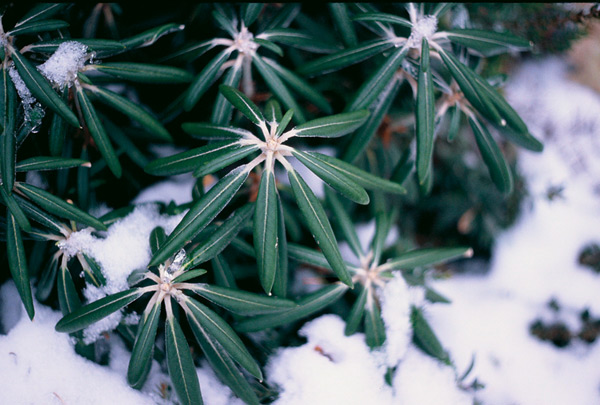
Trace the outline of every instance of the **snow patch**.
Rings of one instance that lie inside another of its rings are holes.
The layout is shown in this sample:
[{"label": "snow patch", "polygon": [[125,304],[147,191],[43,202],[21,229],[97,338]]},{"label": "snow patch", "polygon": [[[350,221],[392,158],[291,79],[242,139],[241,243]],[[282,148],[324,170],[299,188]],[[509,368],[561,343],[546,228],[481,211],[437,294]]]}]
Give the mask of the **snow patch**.
[{"label": "snow patch", "polygon": [[54,84],[62,88],[66,85],[70,87],[77,78],[77,74],[84,66],[86,59],[88,50],[87,46],[76,41],[68,41],[60,44],[58,48],[46,62],[38,66],[38,70],[49,80]]},{"label": "snow patch", "polygon": [[414,48],[421,49],[422,39],[425,38],[429,39],[437,30],[438,21],[436,16],[432,15],[427,15],[419,18],[413,26],[410,37],[408,39],[407,44],[410,48]]},{"label": "snow patch", "polygon": [[395,367],[404,356],[411,341],[412,337],[412,327],[410,319],[411,307],[409,292],[409,287],[401,274],[395,274],[394,278],[386,284],[381,295],[381,314],[386,330],[386,340],[384,344],[385,360],[388,367]]}]

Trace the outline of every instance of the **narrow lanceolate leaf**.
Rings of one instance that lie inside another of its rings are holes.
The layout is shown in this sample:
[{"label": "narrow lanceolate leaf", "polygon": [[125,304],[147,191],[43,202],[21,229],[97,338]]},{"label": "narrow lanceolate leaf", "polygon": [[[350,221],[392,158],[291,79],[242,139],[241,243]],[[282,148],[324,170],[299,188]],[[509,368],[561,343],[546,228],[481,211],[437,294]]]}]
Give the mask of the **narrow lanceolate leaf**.
[{"label": "narrow lanceolate leaf", "polygon": [[492,103],[488,96],[478,88],[477,84],[476,75],[470,68],[464,65],[453,55],[441,49],[437,50],[447,68],[458,84],[468,101],[479,111],[493,122],[501,126],[504,121],[497,109]]},{"label": "narrow lanceolate leaf", "polygon": [[349,336],[353,334],[359,329],[360,323],[363,318],[365,311],[365,307],[370,289],[361,287],[360,293],[358,297],[354,303],[348,316],[346,320],[345,335]]},{"label": "narrow lanceolate leaf", "polygon": [[49,212],[57,216],[79,222],[96,228],[100,230],[105,230],[107,229],[102,222],[61,199],[46,191],[31,185],[23,183],[16,183],[18,189],[27,197],[35,203]]},{"label": "narrow lanceolate leaf", "polygon": [[165,347],[166,351],[168,372],[180,402],[183,405],[202,405],[203,403],[198,379],[195,366],[190,351],[189,346],[181,327],[173,315],[167,318],[165,325]]},{"label": "narrow lanceolate leaf", "polygon": [[223,347],[232,358],[257,379],[262,380],[262,373],[258,364],[247,350],[241,340],[230,326],[218,315],[206,306],[191,298],[185,300],[188,311],[186,311],[190,323],[195,322],[202,328]]},{"label": "narrow lanceolate leaf", "polygon": [[[109,120],[106,116],[102,116],[102,121],[107,132],[112,140],[138,167],[142,168],[146,167],[149,163],[147,155],[141,151],[125,133],[121,129],[121,128]],[[149,136],[145,139],[151,138]]]},{"label": "narrow lanceolate leaf", "polygon": [[[52,115],[52,119],[49,131],[49,139],[48,139],[50,154],[53,156],[57,157],[61,156],[68,127],[67,123],[60,114],[54,113]],[[67,103],[69,94],[68,86],[64,86],[64,88],[60,90],[61,92],[61,97],[64,102]]]},{"label": "narrow lanceolate leaf", "polygon": [[346,47],[351,47],[357,45],[357,36],[351,21],[348,15],[348,11],[346,5],[343,3],[329,3],[328,5],[331,15],[336,26],[342,38]]},{"label": "narrow lanceolate leaf", "polygon": [[121,42],[127,49],[131,49],[139,47],[143,47],[151,45],[155,43],[158,39],[167,34],[183,30],[186,27],[183,25],[171,23],[154,28],[150,29],[144,32],[123,40]]},{"label": "narrow lanceolate leaf", "polygon": [[0,107],[0,133],[15,133],[16,109],[16,91],[7,66],[4,63],[0,72],[0,95],[2,103]]},{"label": "narrow lanceolate leaf", "polygon": [[244,165],[233,170],[224,177],[196,202],[169,236],[167,240],[154,255],[149,265],[154,266],[165,261],[181,248],[204,228],[227,204],[232,198],[248,177],[248,172]]},{"label": "narrow lanceolate leaf", "polygon": [[299,67],[298,72],[301,74],[310,76],[320,74],[329,73],[360,62],[386,50],[393,47],[394,43],[387,39],[382,40],[378,39],[364,43],[358,45],[311,61]]},{"label": "narrow lanceolate leaf", "polygon": [[278,196],[275,184],[274,173],[269,169],[263,173],[259,187],[255,208],[253,224],[254,225],[253,236],[260,282],[265,292],[270,295],[274,283],[277,267],[278,250],[277,241],[278,213]]},{"label": "narrow lanceolate leaf", "polygon": [[531,49],[532,43],[525,39],[516,36],[508,32],[498,32],[474,29],[453,29],[445,32],[447,38],[451,41],[455,43],[477,51],[485,56],[491,56],[510,51],[525,51]]},{"label": "narrow lanceolate leaf", "polygon": [[379,263],[382,253],[384,249],[386,240],[393,222],[392,215],[387,212],[380,211],[376,213],[375,223],[376,221],[375,230],[375,234],[373,237],[371,244],[371,249],[373,253],[372,263]]},{"label": "narrow lanceolate leaf", "polygon": [[34,97],[43,104],[62,116],[69,124],[75,127],[80,127],[79,122],[76,116],[61,98],[54,90],[50,84],[38,71],[34,66],[15,49],[11,51],[12,59],[20,76]]},{"label": "narrow lanceolate leaf", "polygon": [[186,271],[182,274],[173,279],[172,283],[181,283],[201,276],[207,273],[207,271],[203,269],[194,269],[192,270],[188,270]]},{"label": "narrow lanceolate leaf", "polygon": [[429,47],[427,39],[423,38],[419,73],[418,78],[416,109],[416,140],[417,150],[416,159],[417,173],[420,183],[423,183],[429,174],[428,171],[431,166],[431,162],[433,154],[434,138],[435,112],[435,102],[432,75],[429,64]]},{"label": "narrow lanceolate leaf", "polygon": [[442,248],[420,249],[407,252],[400,255],[395,258],[388,261],[380,267],[380,271],[395,270],[410,269],[418,267],[429,266],[462,257],[472,257],[472,248],[460,247],[458,248]]},{"label": "narrow lanceolate leaf", "polygon": [[1,139],[2,145],[1,144],[2,156],[2,164],[1,168],[3,187],[10,195],[14,186],[15,178],[15,170],[16,148],[15,144],[16,142],[16,135],[15,131],[6,132],[6,130]]},{"label": "narrow lanceolate leaf", "polygon": [[182,126],[183,131],[195,138],[201,139],[214,140],[228,139],[231,140],[238,140],[244,137],[249,137],[253,134],[249,131],[241,128],[221,126],[209,123],[183,123]]},{"label": "narrow lanceolate leaf", "polygon": [[221,254],[215,256],[215,258],[211,260],[212,270],[216,283],[220,286],[232,288],[237,288],[237,285],[235,281],[235,278],[227,262]]},{"label": "narrow lanceolate leaf", "polygon": [[359,14],[353,17],[352,20],[357,21],[373,21],[385,23],[389,23],[403,26],[408,28],[412,28],[413,24],[408,20],[404,18],[391,14],[385,13],[373,12],[371,13],[367,13]]},{"label": "narrow lanceolate leaf", "polygon": [[184,103],[184,110],[189,111],[194,107],[205,92],[213,83],[217,77],[221,67],[229,57],[232,51],[225,49],[209,62],[199,74],[195,78],[187,91]]},{"label": "narrow lanceolate leaf", "polygon": [[325,194],[326,200],[333,214],[334,219],[342,233],[346,241],[356,256],[357,257],[362,257],[364,253],[352,220],[335,194],[329,190],[325,190]]},{"label": "narrow lanceolate leaf", "polygon": [[379,308],[373,296],[369,296],[367,300],[364,317],[365,333],[367,345],[371,348],[380,347],[384,342],[386,338],[385,329]]},{"label": "narrow lanceolate leaf", "polygon": [[19,27],[25,24],[40,20],[47,19],[55,15],[70,5],[67,3],[41,3],[30,9],[30,11],[26,15],[15,24],[15,27]]},{"label": "narrow lanceolate leaf", "polygon": [[[233,107],[221,93],[218,94],[214,102],[214,105],[210,121],[214,124],[219,125],[227,125],[231,119]],[[242,63],[235,63],[228,71],[223,80],[223,84],[236,88],[238,87],[242,74]]]},{"label": "narrow lanceolate leaf", "polygon": [[388,57],[384,64],[371,75],[361,86],[352,100],[345,109],[351,111],[369,107],[371,104],[379,95],[393,78],[396,72],[400,67],[409,50],[409,46],[403,45]]},{"label": "narrow lanceolate leaf", "polygon": [[[29,217],[40,224],[56,232],[64,231],[64,225],[56,218],[33,204],[26,199],[21,197],[15,193],[6,199],[6,195],[1,196],[7,201],[7,205],[13,214],[14,215],[14,211],[21,209],[24,212],[23,217],[26,221],[28,216]],[[16,217],[20,227],[24,230],[28,229],[20,224],[20,220]],[[17,206],[16,208],[12,207],[13,202]],[[18,201],[18,206],[14,201]],[[2,192],[2,188],[0,188],[0,193]],[[13,200],[9,204],[9,200]],[[25,217],[25,212],[27,216]]]},{"label": "narrow lanceolate leaf", "polygon": [[322,41],[307,33],[298,30],[287,28],[274,28],[262,32],[259,37],[308,51],[318,53],[329,53],[339,50],[338,46]]},{"label": "narrow lanceolate leaf", "polygon": [[90,163],[86,160],[74,158],[66,158],[46,156],[39,156],[30,158],[21,161],[16,164],[16,172],[24,172],[34,170],[52,170],[63,169],[86,165],[90,166]]},{"label": "narrow lanceolate leaf", "polygon": [[294,128],[295,135],[301,137],[339,137],[352,132],[361,126],[366,120],[369,114],[368,110],[360,110],[351,112],[338,114],[309,121]]},{"label": "narrow lanceolate leaf", "polygon": [[413,340],[416,345],[428,354],[442,361],[446,361],[448,357],[437,337],[424,317],[422,311],[416,307],[412,307],[411,314],[411,321],[413,328]]},{"label": "narrow lanceolate leaf", "polygon": [[121,79],[144,83],[164,83],[168,84],[187,83],[191,82],[193,77],[190,73],[182,69],[169,66],[150,64],[119,62],[113,62],[111,63],[105,63],[94,65],[96,69],[102,72]]},{"label": "narrow lanceolate leaf", "polygon": [[299,262],[320,268],[331,269],[330,265],[325,257],[322,252],[299,245],[291,242],[288,246],[288,253],[290,258]]},{"label": "narrow lanceolate leaf", "polygon": [[242,19],[246,27],[250,26],[257,19],[261,12],[264,4],[260,3],[246,3],[242,5]]},{"label": "narrow lanceolate leaf", "polygon": [[352,179],[339,169],[320,160],[307,153],[295,150],[292,153],[299,161],[330,186],[351,200],[359,204],[368,204],[369,198],[367,192]]},{"label": "narrow lanceolate leaf", "polygon": [[278,55],[278,56],[283,57],[284,55],[283,49],[273,42],[270,41],[265,39],[258,38],[254,38],[253,41],[254,42],[260,46],[270,50]]},{"label": "narrow lanceolate leaf", "polygon": [[16,36],[26,34],[33,34],[37,33],[50,31],[68,27],[70,25],[66,21],[49,19],[48,20],[34,21],[29,22],[21,25],[15,28],[6,34],[8,36]]},{"label": "narrow lanceolate leaf", "polygon": [[278,252],[277,267],[274,285],[273,286],[273,291],[274,295],[284,298],[287,296],[289,272],[288,269],[288,248],[286,232],[284,212],[283,209],[283,205],[280,199],[278,199],[278,218],[277,241]]},{"label": "narrow lanceolate leaf", "polygon": [[198,246],[190,253],[188,253],[188,260],[192,262],[194,266],[201,264],[212,259],[227,247],[231,241],[243,227],[250,216],[253,210],[252,204],[247,204],[239,209],[213,232],[207,238],[202,240]]},{"label": "narrow lanceolate leaf", "polygon": [[210,158],[211,160],[205,159],[195,168],[193,175],[195,177],[200,177],[211,174],[232,164],[252,154],[258,150],[258,146],[252,144],[248,145],[232,144],[231,148],[223,149]]},{"label": "narrow lanceolate leaf", "polygon": [[288,110],[293,109],[296,115],[294,115],[296,122],[301,123],[305,121],[305,118],[300,107],[296,101],[275,71],[256,53],[252,55],[253,63],[259,73],[264,78],[265,82],[272,92]]},{"label": "narrow lanceolate leaf", "polygon": [[131,289],[110,295],[93,302],[80,308],[61,319],[54,328],[59,332],[71,333],[82,329],[94,323],[119,310],[140,297],[143,293],[138,289]]},{"label": "narrow lanceolate leaf", "polygon": [[36,299],[40,302],[46,301],[54,290],[55,284],[55,280],[57,275],[58,267],[58,259],[51,259],[48,263],[37,282],[37,286],[35,295]]},{"label": "narrow lanceolate leaf", "polygon": [[8,194],[4,188],[0,186],[0,199],[7,207],[9,212],[12,214],[20,228],[27,232],[31,232],[31,226],[29,221],[23,210],[19,205],[16,200],[17,195],[12,195]]},{"label": "narrow lanceolate leaf", "polygon": [[70,38],[65,38],[61,39],[55,39],[36,42],[22,49],[33,52],[46,53],[54,53],[63,42],[72,41],[78,42],[88,47],[88,52],[94,52],[97,58],[102,58],[114,55],[122,52],[126,50],[125,45],[119,41],[99,39],[89,38],[80,38],[76,39]]},{"label": "narrow lanceolate leaf", "polygon": [[317,243],[323,252],[332,269],[342,282],[351,287],[353,286],[351,277],[338,249],[338,244],[328,219],[323,208],[317,198],[305,182],[295,171],[291,170],[288,174],[294,196],[308,227]]},{"label": "narrow lanceolate leaf", "polygon": [[497,188],[504,193],[508,193],[512,192],[513,186],[513,180],[510,168],[505,160],[499,147],[485,126],[475,119],[469,117],[469,122],[473,131],[476,141],[478,147],[492,179]]},{"label": "narrow lanceolate leaf", "polygon": [[355,161],[364,151],[375,134],[381,123],[383,118],[389,109],[399,90],[402,80],[392,79],[374,102],[370,105],[370,114],[367,120],[352,136],[351,140],[343,154],[343,160],[350,162]]},{"label": "narrow lanceolate leaf", "polygon": [[265,112],[266,120],[272,124],[280,122],[282,118],[282,114],[281,107],[278,101],[274,99],[270,99],[267,103],[264,108]]},{"label": "narrow lanceolate leaf", "polygon": [[197,323],[190,321],[190,327],[204,354],[208,360],[212,368],[221,380],[230,387],[233,392],[247,404],[255,405],[259,405],[259,401],[254,391],[227,352],[208,332]]},{"label": "narrow lanceolate leaf", "polygon": [[243,332],[254,332],[269,328],[276,327],[289,324],[303,318],[313,315],[339,299],[348,290],[348,286],[338,283],[324,287],[313,293],[309,294],[299,301],[297,307],[279,313],[263,315],[243,320],[236,325],[236,330]]},{"label": "narrow lanceolate leaf", "polygon": [[93,94],[103,103],[112,107],[140,124],[158,139],[168,141],[172,141],[172,137],[160,122],[148,112],[138,105],[123,97],[111,91],[93,86],[95,87],[89,87]]},{"label": "narrow lanceolate leaf", "polygon": [[58,273],[57,282],[57,287],[59,303],[59,306],[63,315],[67,315],[81,307],[81,303],[76,289],[70,273],[67,267],[61,266]]},{"label": "narrow lanceolate leaf", "polygon": [[163,244],[167,237],[164,228],[157,226],[151,231],[149,239],[150,246],[152,254],[154,254],[160,247]]},{"label": "narrow lanceolate leaf", "polygon": [[231,86],[221,85],[219,89],[221,93],[230,103],[256,125],[260,125],[265,122],[265,119],[257,106],[244,94]]},{"label": "narrow lanceolate leaf", "polygon": [[402,185],[379,177],[360,169],[353,165],[336,158],[315,152],[306,152],[306,154],[325,163],[330,167],[334,167],[351,179],[359,185],[368,190],[377,190],[397,194],[405,194],[406,190]]},{"label": "narrow lanceolate leaf", "polygon": [[280,65],[270,58],[263,58],[264,62],[272,68],[277,74],[287,85],[291,89],[322,110],[327,114],[332,114],[332,110],[326,98],[312,87],[308,82],[290,70],[287,69]]},{"label": "narrow lanceolate leaf", "polygon": [[7,227],[6,230],[6,251],[8,258],[8,262],[11,275],[24,306],[30,319],[34,318],[34,308],[32,295],[25,252],[19,227],[13,215],[8,214],[6,220]]},{"label": "narrow lanceolate leaf", "polygon": [[201,165],[212,164],[219,164],[222,158],[232,152],[243,148],[241,145],[227,141],[209,143],[205,146],[170,156],[157,159],[152,162],[144,169],[147,173],[158,176],[165,176],[179,174],[193,171]]},{"label": "narrow lanceolate leaf", "polygon": [[95,109],[82,88],[77,88],[77,96],[82,113],[87,127],[100,153],[105,160],[112,173],[119,179],[122,173],[122,169],[117,156],[110,142],[110,140],[101,122]]},{"label": "narrow lanceolate leaf", "polygon": [[160,317],[161,302],[160,301],[145,310],[138,325],[138,329],[127,371],[127,380],[130,385],[137,388],[141,388],[147,375],[148,368],[151,362],[158,325]]}]

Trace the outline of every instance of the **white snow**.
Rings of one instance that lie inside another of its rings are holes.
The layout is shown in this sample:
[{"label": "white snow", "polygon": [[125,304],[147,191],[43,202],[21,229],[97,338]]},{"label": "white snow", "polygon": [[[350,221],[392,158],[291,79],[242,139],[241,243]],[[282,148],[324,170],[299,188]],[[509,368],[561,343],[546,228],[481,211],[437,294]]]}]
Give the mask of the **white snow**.
[{"label": "white snow", "polygon": [[436,32],[438,23],[436,16],[432,15],[426,15],[419,18],[413,26],[411,30],[411,34],[407,42],[408,47],[420,49],[422,43],[422,39],[425,38],[429,39],[432,35]]},{"label": "white snow", "polygon": [[396,274],[394,279],[387,283],[381,295],[381,314],[386,330],[386,340],[384,344],[385,360],[388,367],[395,367],[404,356],[412,338],[412,328],[410,320],[411,306],[409,288],[401,274]]},{"label": "white snow", "polygon": [[58,48],[46,62],[38,66],[38,70],[49,80],[54,84],[63,87],[66,85],[70,87],[77,77],[77,73],[83,68],[87,55],[88,46],[75,41],[68,41],[60,44]]},{"label": "white snow", "polygon": [[21,100],[24,111],[24,117],[25,121],[30,121],[31,119],[33,109],[37,102],[36,98],[32,95],[30,91],[22,79],[14,65],[9,68],[9,75]]}]

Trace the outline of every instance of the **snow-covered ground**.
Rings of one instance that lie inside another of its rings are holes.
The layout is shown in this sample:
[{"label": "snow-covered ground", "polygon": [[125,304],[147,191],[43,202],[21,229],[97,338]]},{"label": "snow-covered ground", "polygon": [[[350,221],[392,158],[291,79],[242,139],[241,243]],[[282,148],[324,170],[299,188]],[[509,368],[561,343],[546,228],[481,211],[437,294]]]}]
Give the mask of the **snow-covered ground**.
[{"label": "snow-covered ground", "polygon": [[[508,98],[524,118],[533,134],[543,139],[546,148],[541,155],[520,151],[519,166],[531,190],[517,223],[497,238],[490,270],[486,275],[459,275],[435,283],[433,287],[454,301],[449,305],[428,305],[424,313],[461,372],[466,369],[475,355],[475,365],[465,384],[476,379],[486,386],[473,396],[485,405],[600,404],[600,343],[587,344],[575,339],[567,347],[559,349],[530,335],[529,325],[538,318],[550,321],[559,319],[576,332],[580,326],[578,314],[587,307],[596,318],[600,313],[600,276],[577,264],[578,255],[585,244],[600,240],[600,208],[598,191],[600,182],[600,95],[568,80],[565,61],[551,58],[524,64],[515,73],[507,87]],[[281,349],[270,358],[265,369],[268,380],[281,388],[280,404],[472,404],[473,394],[456,389],[456,373],[411,346],[393,349],[402,353],[392,385],[385,385],[385,351],[369,352],[362,334],[344,337],[342,320],[333,315],[326,315],[305,325],[300,332],[308,342],[298,347]],[[36,303],[35,321],[30,322],[22,310],[13,282],[0,287],[0,323],[8,335],[0,335],[0,381],[11,382],[0,389],[0,404],[165,403],[159,396],[161,385],[169,381],[155,363],[149,380],[141,393],[127,386],[125,376],[129,354],[118,337],[110,334],[111,358],[109,367],[100,366],[75,355],[68,335],[54,332],[54,325],[61,315]],[[229,390],[218,382],[209,368],[199,368],[198,372],[206,404],[237,404]],[[167,189],[169,195],[184,198],[190,193],[191,181],[183,178],[178,187],[163,183],[158,190],[148,190],[138,201],[146,201],[158,191]],[[546,305],[553,297],[562,308],[556,315]],[[563,189],[561,195],[550,200],[546,195],[550,187]],[[92,244],[100,253],[111,249],[105,241]],[[145,215],[167,225],[166,221],[149,212],[137,212],[138,217]],[[145,223],[137,237],[146,237],[152,227]],[[146,262],[148,254],[145,250],[138,260]]]}]

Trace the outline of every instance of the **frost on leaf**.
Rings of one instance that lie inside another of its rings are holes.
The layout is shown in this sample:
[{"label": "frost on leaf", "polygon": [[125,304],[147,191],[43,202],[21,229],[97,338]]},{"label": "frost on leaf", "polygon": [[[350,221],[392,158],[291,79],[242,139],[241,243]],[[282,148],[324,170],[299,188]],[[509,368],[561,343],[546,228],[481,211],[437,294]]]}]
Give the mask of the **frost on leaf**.
[{"label": "frost on leaf", "polygon": [[70,87],[76,78],[79,71],[83,68],[87,55],[88,46],[75,41],[69,41],[61,44],[51,57],[44,63],[38,67],[41,73],[53,83],[61,87],[67,85]]},{"label": "frost on leaf", "polygon": [[169,266],[167,270],[167,273],[171,275],[178,271],[179,270],[186,259],[187,258],[186,253],[184,249],[181,249],[176,255],[172,262]]},{"label": "frost on leaf", "polygon": [[40,122],[44,115],[44,110],[33,96],[16,69],[13,64],[9,70],[9,74],[17,92],[21,100],[24,112],[24,118],[25,122],[34,122],[34,127]]},{"label": "frost on leaf", "polygon": [[408,46],[411,48],[415,48],[420,49],[423,38],[429,38],[436,32],[437,28],[438,21],[436,17],[432,15],[425,15],[427,16],[420,17],[414,25],[410,36],[408,40]]}]

